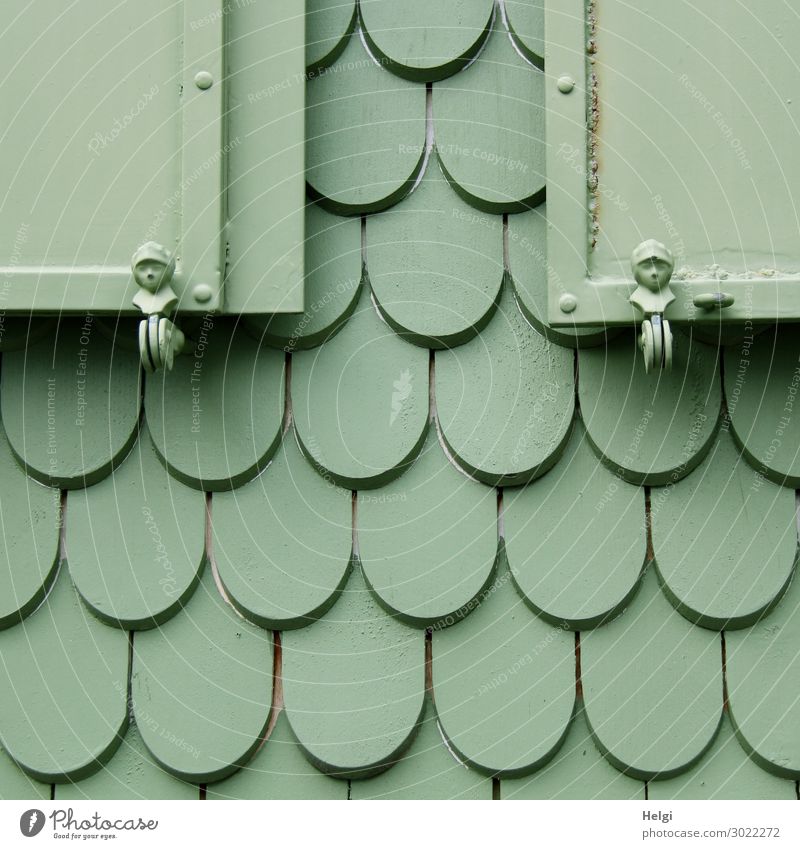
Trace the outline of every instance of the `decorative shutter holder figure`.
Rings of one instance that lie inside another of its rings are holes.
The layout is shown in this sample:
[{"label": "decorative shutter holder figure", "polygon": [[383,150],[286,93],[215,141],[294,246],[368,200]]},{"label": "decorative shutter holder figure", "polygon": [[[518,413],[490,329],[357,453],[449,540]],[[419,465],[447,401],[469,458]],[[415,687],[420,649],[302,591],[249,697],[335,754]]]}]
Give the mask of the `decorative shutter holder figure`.
[{"label": "decorative shutter holder figure", "polygon": [[174,356],[183,350],[185,339],[184,334],[169,318],[179,301],[171,285],[175,269],[175,258],[161,245],[152,241],[144,244],[134,253],[131,263],[134,279],[140,288],[132,301],[147,317],[140,322],[138,331],[141,362],[146,372],[152,373],[163,367],[172,368]]},{"label": "decorative shutter holder figure", "polygon": [[669,323],[663,316],[666,307],[676,299],[669,286],[674,267],[673,255],[665,245],[651,238],[639,244],[633,251],[631,257],[631,267],[638,286],[628,301],[643,314],[639,344],[643,353],[646,373],[656,368],[670,371],[672,363],[672,336]]}]

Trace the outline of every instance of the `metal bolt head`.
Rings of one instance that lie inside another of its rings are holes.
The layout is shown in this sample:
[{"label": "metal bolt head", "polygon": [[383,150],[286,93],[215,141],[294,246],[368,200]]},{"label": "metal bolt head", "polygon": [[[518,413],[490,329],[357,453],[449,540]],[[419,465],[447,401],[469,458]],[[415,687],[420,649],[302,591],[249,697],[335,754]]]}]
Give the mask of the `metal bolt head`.
[{"label": "metal bolt head", "polygon": [[568,314],[573,312],[576,308],[578,304],[577,298],[573,295],[569,293],[564,293],[559,300],[559,307],[562,312]]},{"label": "metal bolt head", "polygon": [[213,76],[207,71],[199,71],[194,78],[194,82],[198,89],[205,90],[209,89],[213,84]]},{"label": "metal bolt head", "polygon": [[201,283],[193,287],[192,293],[195,300],[201,303],[207,303],[213,296],[213,291],[209,285]]},{"label": "metal bolt head", "polygon": [[557,83],[558,90],[562,93],[567,94],[573,91],[575,84],[574,79],[568,75],[563,75],[558,78]]}]

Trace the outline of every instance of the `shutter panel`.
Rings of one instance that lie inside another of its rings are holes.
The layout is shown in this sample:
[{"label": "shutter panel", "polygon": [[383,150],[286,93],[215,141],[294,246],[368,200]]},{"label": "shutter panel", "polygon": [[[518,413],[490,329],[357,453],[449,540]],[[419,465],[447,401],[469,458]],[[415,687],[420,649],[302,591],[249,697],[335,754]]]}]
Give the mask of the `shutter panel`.
[{"label": "shutter panel", "polygon": [[666,245],[674,258],[671,303],[648,310],[676,323],[737,323],[800,319],[800,246],[796,200],[800,163],[795,153],[800,102],[792,90],[798,74],[790,47],[800,39],[800,18],[781,0],[765,0],[756,15],[748,7],[717,0],[698,6],[680,0],[639,8],[621,0],[545,0],[546,25],[549,320],[556,326],[622,325],[641,321],[642,313],[628,299],[635,289],[630,256],[638,244],[650,238]]},{"label": "shutter panel", "polygon": [[[292,3],[269,3],[264,0],[193,0],[165,5],[161,0],[108,3],[104,0],[81,0],[66,7],[60,0],[34,0],[0,33],[0,46],[7,71],[0,85],[0,147],[5,165],[0,174],[0,309],[9,312],[81,312],[137,314],[133,299],[138,289],[131,272],[131,256],[144,242],[155,241],[173,255],[176,261],[172,287],[178,297],[178,313],[287,310],[302,307],[303,133],[303,9]],[[249,260],[222,290],[227,251],[226,180],[231,152],[251,159],[257,183],[248,199],[236,194],[244,241],[237,248]],[[296,81],[289,96],[270,101],[259,114],[245,115],[253,106],[243,90],[254,90],[259,69],[271,62]],[[246,69],[226,80],[226,66],[239,68],[236,39],[253,27]],[[245,113],[233,123],[236,136],[230,138],[226,108],[228,88]],[[260,144],[254,129],[269,123],[277,129],[271,150]],[[276,168],[258,168],[260,160],[275,154]],[[254,238],[259,226],[274,236],[265,242]],[[283,58],[268,58],[287,37]],[[285,177],[277,198],[270,181]],[[294,152],[281,157],[278,143]]]}]

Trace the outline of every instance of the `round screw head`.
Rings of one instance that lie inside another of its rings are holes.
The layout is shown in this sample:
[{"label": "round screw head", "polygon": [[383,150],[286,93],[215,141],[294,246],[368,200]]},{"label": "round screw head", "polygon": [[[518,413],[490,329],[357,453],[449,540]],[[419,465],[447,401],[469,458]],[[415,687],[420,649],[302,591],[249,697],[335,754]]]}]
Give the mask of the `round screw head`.
[{"label": "round screw head", "polygon": [[201,303],[206,303],[212,299],[213,291],[209,285],[201,283],[193,287],[192,293],[195,300]]},{"label": "round screw head", "polygon": [[568,75],[563,75],[558,78],[557,83],[558,90],[562,93],[567,94],[574,90],[575,84],[574,79]]},{"label": "round screw head", "polygon": [[198,89],[205,90],[209,89],[213,84],[213,76],[207,71],[199,71],[194,78],[194,82]]},{"label": "round screw head", "polygon": [[578,304],[577,298],[573,295],[569,293],[564,293],[559,300],[559,307],[562,312],[568,314],[573,312],[576,308]]}]

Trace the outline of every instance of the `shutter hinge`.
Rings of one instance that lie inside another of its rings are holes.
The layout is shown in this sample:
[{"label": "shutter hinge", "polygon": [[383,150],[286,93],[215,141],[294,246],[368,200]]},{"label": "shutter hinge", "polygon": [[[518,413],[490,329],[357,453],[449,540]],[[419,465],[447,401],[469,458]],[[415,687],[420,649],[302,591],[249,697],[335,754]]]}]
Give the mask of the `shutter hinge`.
[{"label": "shutter hinge", "polygon": [[672,336],[669,323],[663,316],[664,311],[676,297],[669,287],[674,265],[673,255],[666,246],[656,240],[650,239],[639,244],[633,251],[631,257],[631,266],[638,287],[629,297],[630,302],[643,316],[639,344],[643,354],[646,373],[658,367],[669,372],[672,364]]},{"label": "shutter hinge", "polygon": [[139,288],[132,301],[147,317],[139,323],[138,334],[140,360],[146,372],[152,373],[163,367],[171,369],[175,355],[182,352],[185,342],[185,336],[169,317],[174,311],[178,298],[172,287],[172,281],[175,270],[175,259],[162,245],[151,241],[140,246],[132,257],[131,265],[134,278]]}]

